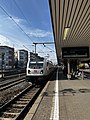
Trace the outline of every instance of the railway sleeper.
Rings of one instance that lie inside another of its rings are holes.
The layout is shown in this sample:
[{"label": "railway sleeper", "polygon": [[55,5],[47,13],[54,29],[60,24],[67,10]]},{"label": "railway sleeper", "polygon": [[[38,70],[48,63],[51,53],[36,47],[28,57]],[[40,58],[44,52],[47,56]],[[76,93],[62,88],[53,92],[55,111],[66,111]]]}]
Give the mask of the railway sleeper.
[{"label": "railway sleeper", "polygon": [[23,98],[25,99],[21,98],[18,100],[23,101],[28,101],[29,102],[31,100],[29,99]]},{"label": "railway sleeper", "polygon": [[0,117],[0,120],[12,120],[12,118],[4,118]]},{"label": "railway sleeper", "polygon": [[29,96],[24,96],[21,98],[25,99],[29,99],[28,100],[32,99],[32,95],[31,97]]},{"label": "railway sleeper", "polygon": [[17,104],[26,104],[30,101],[16,101]]},{"label": "railway sleeper", "polygon": [[17,112],[15,113],[19,112],[17,113],[21,112],[21,109],[19,108],[15,109],[17,108],[11,108],[13,109],[9,108],[6,110],[9,112]]},{"label": "railway sleeper", "polygon": [[26,106],[26,103],[25,105],[21,104],[13,104],[12,107],[21,107],[21,108]]},{"label": "railway sleeper", "polygon": [[[23,109],[28,107],[26,107],[26,104],[31,102],[29,101],[33,98],[34,94],[37,94],[34,92],[38,91],[36,90],[37,91],[33,92],[33,96],[29,95],[30,96],[25,95],[24,97],[24,95],[20,98],[14,100],[16,101],[14,101],[8,106],[7,107],[5,111],[1,110],[4,111],[0,113],[1,118],[0,116],[1,119],[0,120],[5,120],[5,118],[8,118],[6,120],[12,120],[12,119],[17,117],[19,115],[16,115],[16,113],[19,114],[21,114],[19,113],[23,110],[21,109],[25,110]],[[26,88],[26,90],[27,90],[27,89]],[[33,90],[34,90],[34,89],[33,88]],[[33,102],[33,101],[32,100],[32,102]]]},{"label": "railway sleeper", "polygon": [[1,120],[5,120],[3,119],[7,118],[7,120],[11,120],[8,118],[15,118],[17,116],[14,114],[2,114],[2,117],[0,117]]},{"label": "railway sleeper", "polygon": [[12,113],[8,112],[5,112],[2,114],[7,115],[15,115],[15,116],[19,115],[19,112],[10,112]]}]

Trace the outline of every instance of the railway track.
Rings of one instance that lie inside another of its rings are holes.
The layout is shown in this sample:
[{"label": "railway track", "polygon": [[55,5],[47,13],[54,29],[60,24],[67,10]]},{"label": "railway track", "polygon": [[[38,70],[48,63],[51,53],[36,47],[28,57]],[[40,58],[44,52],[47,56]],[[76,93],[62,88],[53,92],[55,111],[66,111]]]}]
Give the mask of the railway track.
[{"label": "railway track", "polygon": [[19,94],[16,96],[11,100],[7,103],[1,107],[0,108],[0,120],[22,120],[25,116],[27,113],[29,109],[32,105],[39,94],[43,88],[44,87],[40,87],[36,88],[35,86],[30,86],[28,87]]},{"label": "railway track", "polygon": [[19,73],[21,74],[17,73],[19,74],[11,75],[4,76],[4,79],[11,79],[17,77],[25,76],[27,74],[25,73]]},{"label": "railway track", "polygon": [[2,91],[14,86],[20,83],[25,81],[25,77],[24,79],[20,79],[16,80],[6,83],[5,83],[1,85],[0,86],[0,91]]},{"label": "railway track", "polygon": [[0,78],[0,85],[3,81],[4,82],[12,79],[19,78],[27,75],[24,73],[21,74],[18,74],[5,76],[2,78]]},{"label": "railway track", "polygon": [[[25,76],[26,78],[25,74],[19,74],[17,75],[13,75],[9,76],[4,79],[2,80],[4,81],[0,81],[0,91],[2,91],[14,86],[20,83],[25,81]],[[8,80],[8,78],[9,78],[9,79]]]}]

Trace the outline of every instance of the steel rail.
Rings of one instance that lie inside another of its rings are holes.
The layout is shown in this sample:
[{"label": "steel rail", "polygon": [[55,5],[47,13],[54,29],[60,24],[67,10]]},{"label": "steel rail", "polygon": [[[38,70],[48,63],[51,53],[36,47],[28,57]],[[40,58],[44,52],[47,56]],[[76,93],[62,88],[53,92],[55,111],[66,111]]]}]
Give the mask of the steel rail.
[{"label": "steel rail", "polygon": [[[0,91],[6,90],[7,89],[20,83],[25,81],[25,77],[24,79],[18,79],[17,81],[13,81],[8,83],[3,86],[4,85],[1,86]],[[20,81],[19,82],[19,80],[20,80]],[[14,83],[13,84],[13,82],[14,82]]]},{"label": "steel rail", "polygon": [[[24,118],[28,111],[30,107],[31,107],[35,100],[38,96],[43,88],[44,87],[40,87],[36,88],[35,86],[30,86],[28,87],[19,94],[16,96],[11,100],[1,107],[0,108],[0,120],[3,120],[5,118],[9,119],[9,118],[15,120],[22,120],[20,119]],[[16,113],[15,110],[13,113],[13,109],[16,109]],[[21,102],[21,106],[20,104]],[[8,114],[8,117],[7,116]]]},{"label": "steel rail", "polygon": [[11,79],[0,82],[0,88],[6,85],[10,84],[14,82],[25,78],[25,76],[21,76],[23,77],[18,77],[14,78],[14,80]]}]

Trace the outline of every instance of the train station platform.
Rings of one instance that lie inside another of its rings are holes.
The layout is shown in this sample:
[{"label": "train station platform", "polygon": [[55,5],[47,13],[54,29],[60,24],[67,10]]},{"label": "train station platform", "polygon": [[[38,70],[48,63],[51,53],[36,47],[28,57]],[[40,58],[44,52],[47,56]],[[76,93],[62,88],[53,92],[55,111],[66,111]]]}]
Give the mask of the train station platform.
[{"label": "train station platform", "polygon": [[[90,79],[78,80],[65,80],[67,79],[63,76],[62,72],[58,72],[55,76],[54,74],[52,80],[48,81],[47,85],[45,87],[35,103],[32,107],[30,111],[28,113],[24,120],[90,120]],[[56,75],[56,80],[55,78]]]}]

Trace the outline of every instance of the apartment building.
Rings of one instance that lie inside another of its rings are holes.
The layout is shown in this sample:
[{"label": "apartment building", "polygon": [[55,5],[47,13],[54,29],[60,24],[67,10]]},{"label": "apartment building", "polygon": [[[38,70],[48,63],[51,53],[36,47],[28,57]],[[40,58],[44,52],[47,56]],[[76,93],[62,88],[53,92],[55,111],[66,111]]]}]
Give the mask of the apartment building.
[{"label": "apartment building", "polygon": [[[15,53],[16,55],[15,54],[16,58],[17,60],[18,58],[18,67],[22,68],[26,68],[28,60],[33,61],[37,61],[35,60],[40,61],[41,61],[45,58],[38,56],[39,55],[31,52],[29,52],[23,49],[20,50],[17,50],[19,51]],[[15,59],[15,61],[16,61],[16,60]]]},{"label": "apartment building", "polygon": [[37,56],[39,55],[31,52],[30,53],[30,60],[33,61],[37,61],[35,60],[40,61],[44,60],[44,58],[39,56]]},{"label": "apartment building", "polygon": [[13,48],[6,46],[0,46],[0,69],[3,69],[1,68],[6,69],[12,69],[14,66],[14,48]]},{"label": "apartment building", "polygon": [[23,49],[19,50],[18,51],[18,66],[21,68],[26,68],[28,59],[28,51],[27,51]]}]

